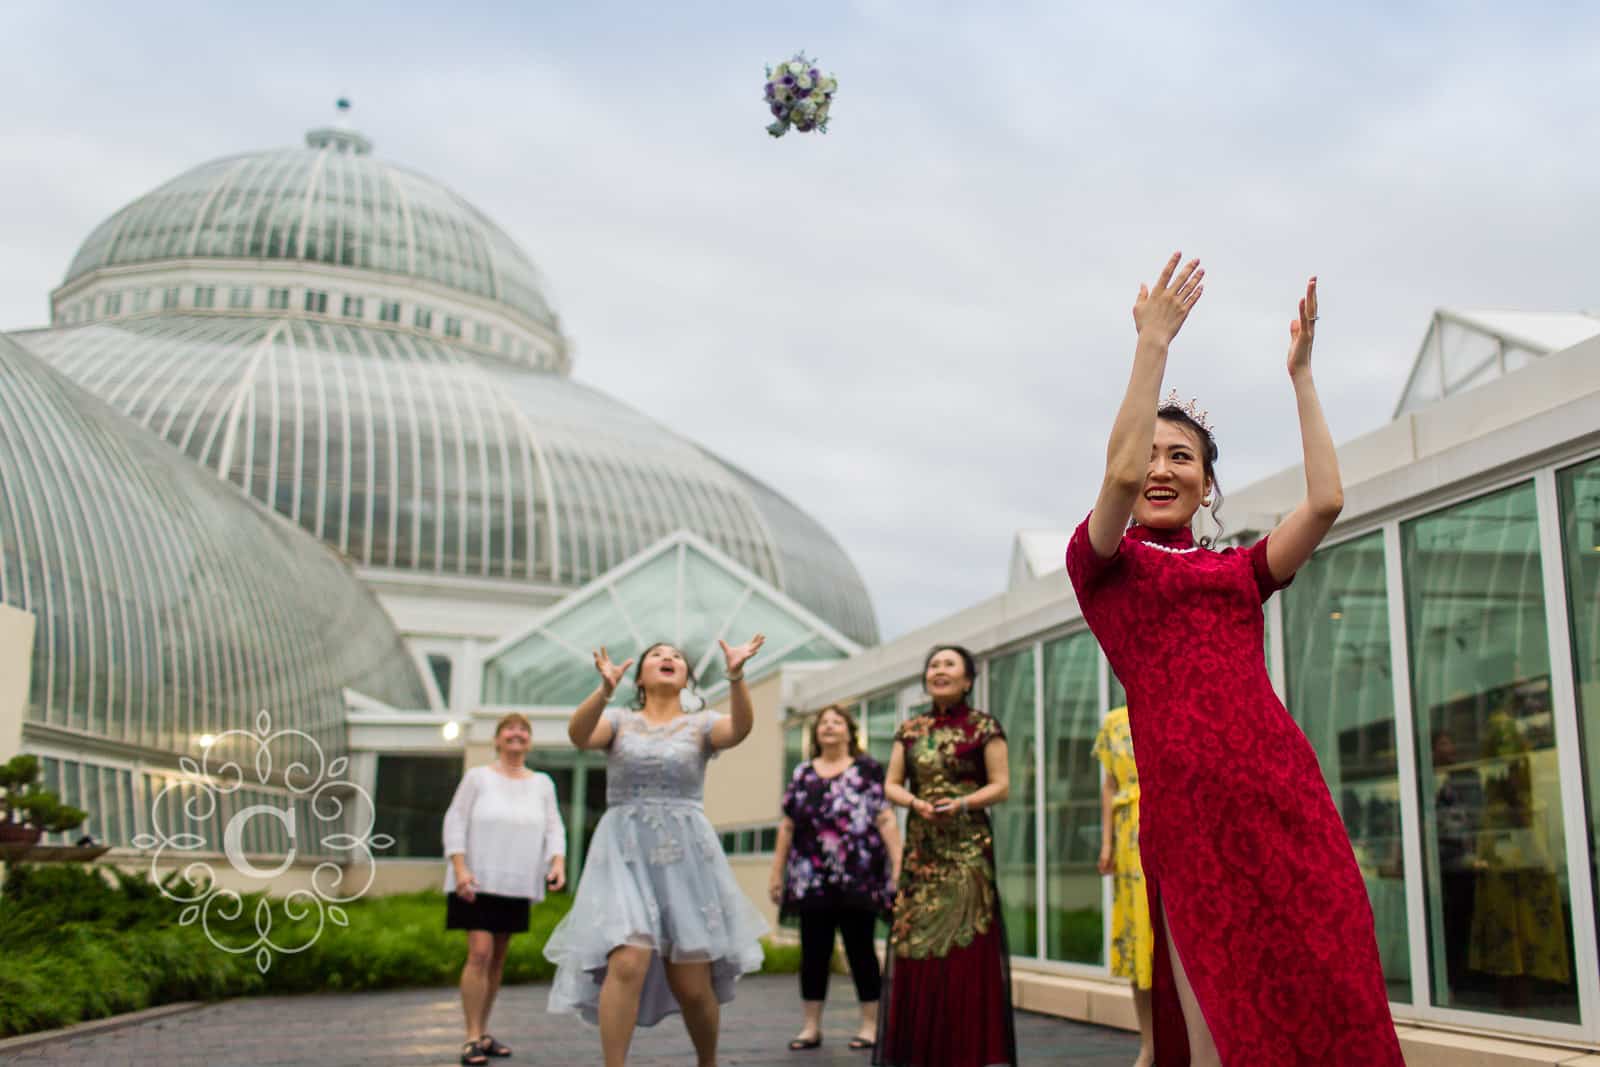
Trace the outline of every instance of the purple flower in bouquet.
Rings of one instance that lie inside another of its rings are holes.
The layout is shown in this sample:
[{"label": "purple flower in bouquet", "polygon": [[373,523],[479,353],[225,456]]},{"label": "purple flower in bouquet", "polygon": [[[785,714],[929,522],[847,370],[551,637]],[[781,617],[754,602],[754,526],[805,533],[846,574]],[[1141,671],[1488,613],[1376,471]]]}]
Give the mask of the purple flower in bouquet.
[{"label": "purple flower in bouquet", "polygon": [[774,138],[783,136],[791,127],[801,132],[827,131],[828,109],[837,86],[836,79],[826,74],[810,59],[802,53],[796,53],[793,58],[767,68],[765,98],[776,121],[766,128]]}]

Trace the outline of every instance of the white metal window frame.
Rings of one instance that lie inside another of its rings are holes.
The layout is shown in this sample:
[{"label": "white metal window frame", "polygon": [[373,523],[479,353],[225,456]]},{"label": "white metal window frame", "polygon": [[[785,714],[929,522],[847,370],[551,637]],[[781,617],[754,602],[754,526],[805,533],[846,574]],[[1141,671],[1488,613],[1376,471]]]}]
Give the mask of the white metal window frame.
[{"label": "white metal window frame", "polygon": [[[1559,472],[1600,458],[1600,450],[1587,449],[1519,466],[1498,477],[1428,495],[1405,508],[1344,529],[1318,547],[1319,553],[1381,531],[1383,539],[1402,832],[1402,856],[1406,882],[1408,948],[1412,994],[1411,1003],[1390,1002],[1397,1020],[1426,1022],[1561,1041],[1594,1042],[1600,1039],[1600,956],[1591,868],[1578,709],[1557,478]],[[1406,523],[1531,482],[1534,486],[1560,784],[1569,907],[1573,926],[1573,972],[1576,978],[1580,1023],[1568,1024],[1506,1014],[1442,1007],[1434,1003],[1431,962],[1435,954],[1427,914],[1418,754],[1414,712],[1401,526]],[[1281,597],[1274,597],[1274,685],[1283,693]]]},{"label": "white metal window frame", "polygon": [[[1351,524],[1319,546],[1319,553],[1378,533],[1382,535],[1389,631],[1412,1002],[1390,1004],[1397,1019],[1571,1042],[1593,1042],[1600,1038],[1600,970],[1579,723],[1557,476],[1560,471],[1600,458],[1600,450],[1588,449],[1527,464],[1493,479],[1407,501],[1407,506]],[[1535,489],[1557,743],[1570,911],[1573,923],[1573,965],[1578,987],[1580,1024],[1565,1024],[1511,1015],[1434,1006],[1423,863],[1423,835],[1401,537],[1401,524],[1532,481]],[[987,666],[992,659],[1032,648],[1035,676],[1035,740],[1044,736],[1043,648],[1049,642],[1087,632],[1081,620],[974,653],[981,664],[973,703],[988,707]],[[1012,947],[1012,957],[1033,971],[1109,979],[1111,888],[1107,879],[1103,889],[1103,963],[1099,966],[1045,959],[1047,924],[1039,922],[1031,956]],[[1269,674],[1280,698],[1286,698],[1286,647],[1282,596],[1269,599],[1265,614]],[[1047,899],[1048,844],[1041,787],[1035,799],[1036,905],[1044,916]],[[900,720],[927,699],[917,678],[893,687],[875,687],[872,697],[895,691]],[[1110,671],[1103,652],[1098,654],[1100,717],[1109,711]],[[1035,743],[1035,776],[1043,787],[1043,745]]]},{"label": "white metal window frame", "polygon": [[[1031,956],[1012,951],[1012,958],[1027,964],[1029,971],[1111,980],[1110,954],[1113,889],[1110,878],[1101,877],[1102,963],[1092,964],[1048,958],[1048,882],[1049,856],[1044,784],[1045,780],[1045,701],[1044,650],[1046,645],[1091,633],[1082,621],[1071,624],[1052,628],[1025,640],[998,647],[981,655],[980,662],[986,667],[990,659],[1031,648],[1033,654],[1034,682],[1035,778],[1038,786],[1035,799],[1036,885],[1036,937]],[[1096,642],[1098,721],[1103,724],[1110,710],[1110,670],[1108,661]],[[987,671],[980,668],[980,675],[986,679]]]}]

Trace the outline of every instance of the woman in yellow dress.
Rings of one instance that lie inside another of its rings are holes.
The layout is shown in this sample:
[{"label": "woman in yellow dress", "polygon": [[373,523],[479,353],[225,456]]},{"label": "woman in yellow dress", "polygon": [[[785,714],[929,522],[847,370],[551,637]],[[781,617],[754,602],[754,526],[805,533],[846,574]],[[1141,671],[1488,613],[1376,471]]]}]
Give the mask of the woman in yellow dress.
[{"label": "woman in yellow dress", "polygon": [[1154,1061],[1152,981],[1153,973],[1153,936],[1138,846],[1138,813],[1140,790],[1126,706],[1109,712],[1092,748],[1106,772],[1101,793],[1102,841],[1098,867],[1101,874],[1113,876],[1111,974],[1131,980],[1142,1049],[1134,1067],[1152,1067]]},{"label": "woman in yellow dress", "polygon": [[1557,865],[1536,806],[1530,755],[1532,747],[1510,712],[1503,709],[1489,714],[1482,746],[1486,778],[1484,785],[1485,808],[1477,845],[1478,870],[1468,964],[1471,969],[1496,976],[1502,1008],[1523,1009],[1533,1000],[1533,979],[1566,985],[1572,982],[1566,921]]}]

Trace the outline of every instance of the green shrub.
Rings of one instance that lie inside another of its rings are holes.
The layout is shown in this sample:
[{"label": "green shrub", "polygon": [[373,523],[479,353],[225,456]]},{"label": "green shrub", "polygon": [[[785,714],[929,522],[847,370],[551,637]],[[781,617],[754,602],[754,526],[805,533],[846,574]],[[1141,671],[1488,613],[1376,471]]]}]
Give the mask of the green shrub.
[{"label": "green shrub", "polygon": [[800,971],[801,951],[799,944],[780,944],[764,938],[762,942],[764,958],[761,973],[770,974],[796,974]]},{"label": "green shrub", "polygon": [[[166,898],[145,876],[101,867],[20,864],[10,867],[0,894],[0,1037],[175,1001],[252,994],[349,991],[455,984],[466,957],[466,937],[444,929],[444,896],[432,891],[359,900],[346,905],[347,927],[331,922],[325,913],[319,936],[315,909],[301,919],[286,919],[283,900],[273,901],[272,941],[288,948],[310,943],[303,951],[274,953],[267,973],[259,973],[249,948],[256,940],[253,918],[260,895],[244,896],[236,920],[221,918],[217,899],[208,913],[209,930],[218,942],[242,951],[223,951],[210,942],[201,924],[181,925],[182,905]],[[570,895],[557,895],[534,907],[528,935],[512,938],[504,979],[513,984],[548,979],[554,968],[541,954],[548,936],[570,906]],[[196,894],[174,873],[164,883],[180,896]]]},{"label": "green shrub", "polygon": [[[210,1000],[236,995],[373,990],[455,984],[466,957],[466,936],[444,928],[444,897],[433,891],[368,898],[345,905],[348,927],[327,920],[315,942],[316,914],[287,921],[282,900],[273,901],[272,941],[288,948],[312,942],[304,951],[275,953],[266,974],[258,972],[252,953],[218,950],[199,924],[181,925],[182,905],[168,899],[143,875],[73,864],[31,865],[12,865],[0,890],[0,1036],[14,1035],[181,1000]],[[550,979],[555,971],[542,952],[551,932],[570,907],[570,894],[554,895],[532,909],[529,934],[512,938],[503,977],[509,985]],[[257,939],[252,919],[261,896],[248,895],[236,920],[221,919],[215,903],[209,913],[209,930],[222,944],[245,950]],[[764,973],[798,972],[799,947],[764,942]],[[164,882],[172,892],[194,895],[175,873]]]},{"label": "green shrub", "polygon": [[[1099,962],[1102,958],[1104,947],[1103,913],[1097,908],[1054,909],[1051,927],[1051,951],[1060,955],[1054,957],[1083,962]],[[1016,952],[1016,943],[1012,942],[1012,949]]]}]

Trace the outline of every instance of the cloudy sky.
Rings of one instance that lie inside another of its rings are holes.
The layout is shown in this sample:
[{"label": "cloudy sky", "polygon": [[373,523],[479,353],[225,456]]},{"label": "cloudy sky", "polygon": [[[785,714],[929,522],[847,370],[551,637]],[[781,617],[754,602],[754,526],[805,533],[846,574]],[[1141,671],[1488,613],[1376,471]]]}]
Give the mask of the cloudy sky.
[{"label": "cloudy sky", "polygon": [[[1299,448],[1283,361],[1288,320],[1308,274],[1323,279],[1317,375],[1337,438],[1348,439],[1386,421],[1435,306],[1600,309],[1596,280],[1600,7],[1577,4],[1280,5],[938,4],[897,0],[789,5],[675,3],[67,4],[19,1],[0,6],[8,101],[0,134],[0,329],[38,325],[78,242],[106,215],[168,178],[211,157],[296,142],[345,94],[380,154],[440,179],[477,204],[523,244],[543,270],[577,354],[577,376],[666,421],[776,486],[832,529],[862,569],[890,637],[1000,590],[1015,529],[1070,526],[1089,508],[1132,349],[1131,299],[1173,249],[1204,257],[1208,292],[1175,347],[1168,382],[1209,407],[1219,428],[1225,488],[1295,463]],[[841,81],[829,135],[766,137],[761,67],[799,47],[819,57]]]}]

